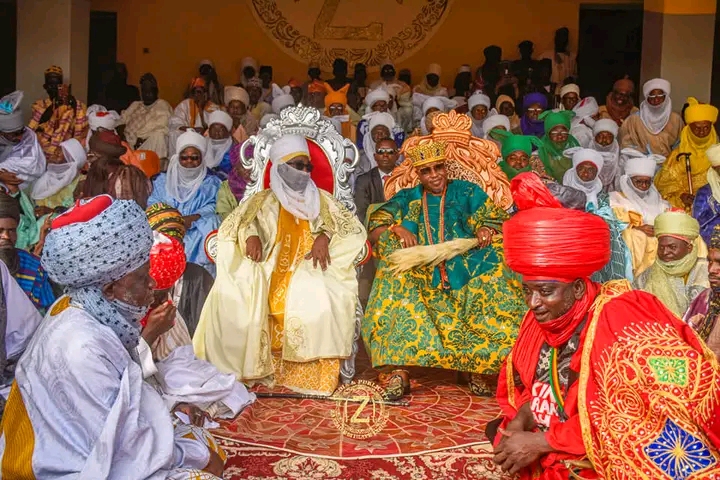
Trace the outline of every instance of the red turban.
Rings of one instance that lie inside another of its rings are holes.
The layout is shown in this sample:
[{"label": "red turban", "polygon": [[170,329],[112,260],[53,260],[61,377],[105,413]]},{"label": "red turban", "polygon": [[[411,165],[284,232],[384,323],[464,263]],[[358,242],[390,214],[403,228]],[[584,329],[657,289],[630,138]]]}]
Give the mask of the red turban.
[{"label": "red turban", "polygon": [[604,220],[599,216],[571,209],[561,208],[535,207],[518,213],[503,224],[504,248],[507,265],[514,271],[524,276],[524,280],[529,281],[554,280],[568,283],[580,278],[588,277],[605,266],[610,258],[610,230]]},{"label": "red turban", "polygon": [[553,196],[551,192],[536,173],[532,172],[524,172],[519,174],[511,180],[511,194],[515,204],[519,210],[525,210],[536,207],[541,207],[562,208],[562,204]]},{"label": "red turban", "polygon": [[156,283],[155,290],[166,290],[172,287],[182,276],[186,267],[186,258],[183,245],[175,239],[169,237],[157,232],[153,232],[155,239],[153,246],[150,252],[150,275]]}]

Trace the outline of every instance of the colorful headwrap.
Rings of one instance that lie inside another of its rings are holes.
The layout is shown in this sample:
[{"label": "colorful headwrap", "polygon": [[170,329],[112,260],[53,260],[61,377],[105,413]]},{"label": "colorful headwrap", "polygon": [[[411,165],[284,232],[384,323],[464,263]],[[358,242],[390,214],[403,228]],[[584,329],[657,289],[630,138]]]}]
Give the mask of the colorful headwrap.
[{"label": "colorful headwrap", "polygon": [[147,219],[152,230],[162,233],[167,236],[175,239],[182,243],[186,232],[184,221],[182,216],[178,210],[165,203],[157,203],[148,207],[146,211]]},{"label": "colorful headwrap", "polygon": [[541,179],[539,175],[534,172],[522,172],[512,179],[510,185],[511,194],[515,205],[519,210],[526,210],[537,207],[565,208],[585,211],[586,207],[586,195],[582,192],[576,190],[572,188],[566,187],[556,182],[546,182]]},{"label": "colorful headwrap", "polygon": [[713,123],[717,122],[718,114],[718,108],[712,105],[699,103],[697,99],[693,97],[689,97],[687,100],[689,106],[685,111],[685,120],[688,125],[692,123],[706,121]]},{"label": "colorful headwrap", "polygon": [[710,239],[709,248],[712,249],[720,249],[720,224],[716,224],[713,229]]},{"label": "colorful headwrap", "polygon": [[44,75],[47,76],[52,75],[63,76],[63,71],[61,67],[53,65],[54,66],[51,66],[45,70]]},{"label": "colorful headwrap", "polygon": [[560,111],[556,112],[550,111],[542,112],[538,118],[544,122],[544,130],[547,135],[553,127],[560,126],[560,125],[564,126],[569,130],[571,126],[571,121],[575,114],[573,111]]},{"label": "colorful headwrap", "polygon": [[150,275],[156,283],[155,290],[168,290],[181,278],[185,270],[187,262],[183,244],[176,239],[167,236],[155,230],[153,233],[154,242],[150,252]]},{"label": "colorful headwrap", "polygon": [[333,104],[340,104],[347,108],[347,93],[351,84],[347,84],[340,89],[336,91],[327,83],[325,83],[326,91],[327,93],[324,100],[326,109]]},{"label": "colorful headwrap", "polygon": [[190,82],[190,90],[191,90],[198,87],[206,87],[206,82],[204,78],[200,77],[194,77]]},{"label": "colorful headwrap", "polygon": [[605,221],[599,216],[576,210],[562,208],[537,207],[519,212],[503,224],[504,247],[507,265],[514,271],[522,275],[525,281],[556,281],[568,283],[581,278],[587,278],[607,264],[610,258],[610,230]]}]

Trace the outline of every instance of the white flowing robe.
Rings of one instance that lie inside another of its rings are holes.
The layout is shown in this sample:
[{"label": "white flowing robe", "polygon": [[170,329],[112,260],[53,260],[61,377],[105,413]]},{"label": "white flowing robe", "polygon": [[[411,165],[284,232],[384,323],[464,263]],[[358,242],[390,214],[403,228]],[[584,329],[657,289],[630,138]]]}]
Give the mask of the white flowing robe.
[{"label": "white flowing robe", "polygon": [[169,121],[174,112],[170,104],[166,100],[159,99],[148,107],[141,101],[133,102],[127,109],[122,112],[120,123],[125,125],[124,135],[126,140],[131,147],[135,146],[138,138],[146,139],[137,150],[150,150],[155,152],[159,158],[168,158],[168,145]]},{"label": "white flowing robe", "polygon": [[35,477],[42,480],[95,479],[121,480],[134,479],[183,479],[215,477],[196,470],[205,467],[210,459],[206,441],[185,437],[188,427],[174,429],[170,414],[159,394],[144,380],[141,368],[133,360],[113,331],[97,321],[82,309],[71,306],[53,316],[54,307],[39,328],[18,364],[15,378],[4,413],[2,435],[0,439],[1,477],[6,479]]},{"label": "white flowing robe", "polygon": [[[280,249],[275,247],[280,205],[273,191],[263,190],[238,206],[222,224],[218,235],[217,278],[205,304],[193,339],[196,355],[211,362],[221,371],[235,373],[240,380],[258,380],[273,374],[269,319],[269,287]],[[329,194],[321,190],[321,206],[318,218],[310,222],[310,232],[314,238],[323,232],[330,233],[329,251],[331,262],[326,271],[313,267],[313,261],[304,259],[296,267],[287,289],[282,359],[293,362],[307,362],[319,359],[346,358],[350,357],[356,324],[357,281],[354,261],[360,253],[367,237],[365,230],[358,219]],[[247,258],[245,248],[247,237],[258,235],[264,250],[259,264]]]},{"label": "white flowing robe", "polygon": [[[169,133],[168,144],[168,158],[172,157],[176,153],[176,144],[178,137],[184,132],[179,128],[184,127],[189,127],[198,128],[203,126],[203,120],[209,127],[209,114],[219,108],[214,104],[208,104],[202,112],[197,112],[194,120],[189,120],[191,109],[191,103],[192,99],[186,99],[179,103],[176,107],[173,114],[170,118],[168,124]],[[200,116],[202,113],[202,119]]]}]

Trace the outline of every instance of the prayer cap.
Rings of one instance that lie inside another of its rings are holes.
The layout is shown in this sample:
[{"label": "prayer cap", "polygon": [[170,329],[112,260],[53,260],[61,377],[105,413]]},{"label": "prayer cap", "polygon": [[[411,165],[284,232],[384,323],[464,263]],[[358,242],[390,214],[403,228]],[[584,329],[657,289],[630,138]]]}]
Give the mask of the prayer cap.
[{"label": "prayer cap", "polygon": [[150,253],[150,275],[156,283],[155,290],[166,290],[171,288],[182,276],[185,270],[187,262],[183,244],[176,239],[167,236],[157,231],[153,231],[153,243]]},{"label": "prayer cap", "polygon": [[643,93],[644,97],[648,97],[652,91],[658,89],[663,91],[668,96],[671,92],[671,84],[666,80],[660,78],[656,78],[648,81],[643,85]]},{"label": "prayer cap", "polygon": [[64,76],[63,75],[63,71],[61,67],[53,65],[46,69],[44,73],[45,76],[52,75]]},{"label": "prayer cap", "polygon": [[718,116],[718,110],[715,106],[708,104],[700,104],[697,99],[693,97],[688,97],[687,102],[689,105],[685,112],[685,120],[688,125],[696,122],[709,121],[712,123],[716,123]]},{"label": "prayer cap", "polygon": [[489,115],[484,121],[482,127],[486,138],[488,138],[490,131],[497,127],[503,126],[508,133],[511,129],[510,121],[508,117],[499,113],[494,115]]},{"label": "prayer cap", "polygon": [[307,141],[305,137],[298,135],[288,134],[290,135],[283,135],[274,142],[270,149],[269,155],[273,164],[281,164],[301,155],[310,156]]},{"label": "prayer cap", "polygon": [[619,130],[617,123],[613,120],[609,119],[601,119],[597,120],[593,126],[593,134],[596,135],[602,132],[609,132],[613,134],[613,136],[617,137]]},{"label": "prayer cap", "polygon": [[408,150],[407,155],[410,159],[415,167],[419,167],[437,162],[444,161],[446,157],[446,144],[443,142],[433,142],[422,144]]},{"label": "prayer cap", "polygon": [[568,283],[577,279],[586,278],[604,267],[610,259],[610,229],[602,218],[596,215],[573,209],[537,206],[519,212],[503,224],[504,247],[506,263],[510,269],[522,275],[525,281],[556,281]]},{"label": "prayer cap", "polygon": [[373,105],[380,101],[390,102],[390,94],[383,88],[379,88],[370,91],[365,98],[365,103],[368,107],[372,108]]},{"label": "prayer cap", "polygon": [[706,151],[706,155],[710,163],[713,167],[720,166],[720,143],[710,146]]},{"label": "prayer cap", "polygon": [[295,105],[294,99],[292,95],[286,93],[282,93],[282,94],[275,97],[272,101],[272,109],[274,113],[279,114],[284,108]]},{"label": "prayer cap", "polygon": [[176,142],[176,151],[180,154],[186,147],[194,147],[198,149],[203,157],[205,156],[207,145],[207,138],[199,134],[193,130],[187,130],[179,136]]},{"label": "prayer cap", "polygon": [[147,208],[146,213],[148,221],[152,230],[159,232],[180,242],[184,241],[186,230],[182,215],[178,210],[165,203],[156,203]]},{"label": "prayer cap", "polygon": [[651,156],[638,156],[640,157],[630,158],[625,162],[624,174],[631,178],[633,177],[640,176],[654,178],[657,165],[656,159]]},{"label": "prayer cap", "polygon": [[379,125],[385,125],[391,133],[396,124],[393,116],[386,112],[373,112],[363,117],[368,119],[369,128],[369,132],[372,132],[373,128]]},{"label": "prayer cap", "polygon": [[569,130],[571,126],[571,119],[576,115],[571,111],[560,111],[556,112],[550,111],[546,111],[540,114],[539,119],[544,121],[544,128],[546,135],[555,127],[560,125],[565,126]]},{"label": "prayer cap", "polygon": [[0,218],[10,218],[14,220],[19,223],[20,221],[20,209],[18,200],[4,192],[0,191]]},{"label": "prayer cap", "polygon": [[[434,96],[430,96],[425,99],[422,104],[422,109],[423,115],[426,115],[428,110],[431,108],[436,108],[444,113],[447,109],[447,105],[448,99],[444,97]],[[414,95],[420,95],[419,93]]]},{"label": "prayer cap", "polygon": [[333,104],[340,104],[347,107],[347,93],[351,84],[347,84],[338,90],[334,90],[328,83],[325,83],[326,95],[324,100],[326,108]]},{"label": "prayer cap", "polygon": [[89,286],[103,286],[120,279],[148,262],[153,240],[152,232],[144,212],[134,200],[114,200],[108,195],[101,195],[87,200],[80,200],[70,209],[52,221],[52,229],[46,239],[42,257],[42,265],[54,282],[70,288],[79,288]]},{"label": "prayer cap", "polygon": [[486,95],[480,92],[475,93],[468,98],[468,106],[470,113],[477,105],[482,105],[489,109],[491,108],[491,102],[490,98]]},{"label": "prayer cap", "polygon": [[434,74],[440,76],[442,71],[440,65],[436,63],[434,63],[429,65],[428,69],[426,74]]},{"label": "prayer cap", "polygon": [[24,95],[22,91],[16,91],[1,98],[0,99],[0,132],[15,132],[23,129],[25,125],[23,120],[22,111],[19,107]]},{"label": "prayer cap", "polygon": [[571,93],[575,93],[579,98],[580,94],[580,90],[579,86],[573,83],[571,83],[563,86],[560,91],[560,98],[564,97],[566,94]]},{"label": "prayer cap", "polygon": [[663,236],[668,236],[691,242],[695,240],[700,235],[700,229],[698,221],[683,211],[677,210],[670,210],[657,216],[654,223],[655,236],[659,238]]},{"label": "prayer cap", "polygon": [[233,123],[231,116],[227,113],[221,110],[214,110],[208,117],[208,127],[209,127],[216,123],[220,124],[226,127],[227,131],[232,131],[232,127]]},{"label": "prayer cap", "polygon": [[249,104],[249,95],[246,90],[241,87],[227,86],[224,91],[224,97],[226,105],[229,105],[230,102],[236,100],[241,102],[247,107]]}]

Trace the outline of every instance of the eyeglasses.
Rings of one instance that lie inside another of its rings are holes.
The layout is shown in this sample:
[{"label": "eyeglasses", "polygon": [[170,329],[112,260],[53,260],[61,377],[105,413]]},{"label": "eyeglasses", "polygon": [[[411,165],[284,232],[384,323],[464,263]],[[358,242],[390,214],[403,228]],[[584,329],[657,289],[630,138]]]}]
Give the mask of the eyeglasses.
[{"label": "eyeglasses", "polygon": [[379,155],[393,155],[397,153],[397,149],[387,148],[380,148],[375,151]]},{"label": "eyeglasses", "polygon": [[526,110],[528,111],[526,112],[531,113],[535,113],[539,114],[543,112],[544,110],[541,108],[530,108]]},{"label": "eyeglasses", "polygon": [[631,179],[633,184],[636,188],[642,188],[646,189],[650,187],[652,184],[652,180],[650,179],[643,179],[633,178]]},{"label": "eyeglasses", "polygon": [[195,154],[196,155],[182,155],[178,158],[183,161],[187,161],[190,160],[194,161],[198,161],[200,160],[200,156]]},{"label": "eyeglasses", "polygon": [[314,167],[311,163],[307,163],[300,161],[290,161],[292,162],[287,162],[288,165],[296,169],[296,170],[305,171],[309,173],[311,173]]},{"label": "eyeglasses", "polygon": [[645,98],[650,99],[665,99],[666,97],[666,95],[664,94],[660,94],[658,95],[650,95],[647,97]]},{"label": "eyeglasses", "polygon": [[437,173],[445,171],[446,167],[445,163],[440,163],[426,167],[420,168],[418,172],[422,175],[429,175],[433,172]]},{"label": "eyeglasses", "polygon": [[568,138],[569,136],[569,132],[568,132],[562,131],[564,132],[550,132],[549,136],[552,138]]}]

